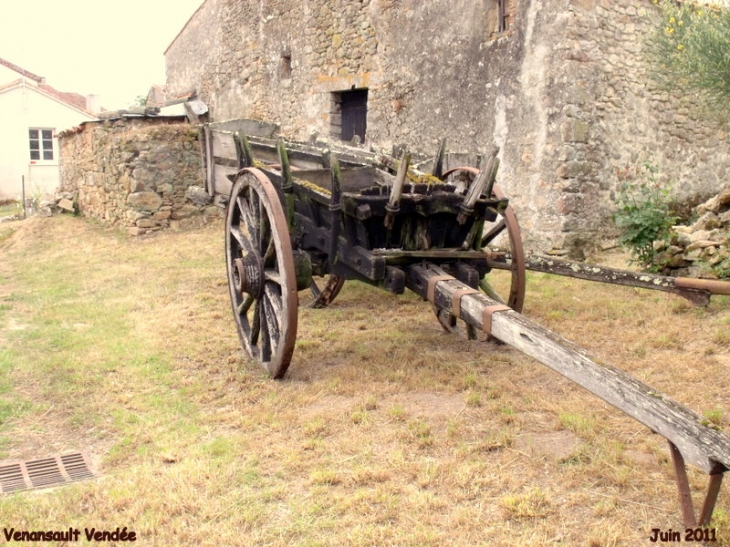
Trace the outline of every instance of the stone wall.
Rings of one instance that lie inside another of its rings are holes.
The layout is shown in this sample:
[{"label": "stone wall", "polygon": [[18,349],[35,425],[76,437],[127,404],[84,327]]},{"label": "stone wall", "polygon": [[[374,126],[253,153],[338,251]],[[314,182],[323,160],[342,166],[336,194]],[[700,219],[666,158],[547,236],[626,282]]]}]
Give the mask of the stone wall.
[{"label": "stone wall", "polygon": [[61,192],[73,192],[80,213],[129,229],[136,236],[170,226],[175,227],[197,222],[220,213],[220,208],[210,205],[210,199],[205,191],[199,151],[198,128],[177,120],[146,118],[124,118],[99,122],[90,122],[60,134]]},{"label": "stone wall", "polygon": [[447,136],[449,150],[473,152],[501,146],[499,183],[516,208],[528,249],[564,248],[576,257],[593,248],[600,240],[614,237],[612,196],[625,171],[648,160],[674,175],[678,198],[697,203],[720,188],[727,175],[728,149],[721,145],[726,135],[710,122],[700,120],[685,103],[649,88],[640,46],[656,12],[650,0],[509,0],[508,31],[496,34],[495,0],[207,0],[166,52],[168,91],[173,95],[194,88],[209,105],[212,121],[246,117],[280,123],[283,135],[302,140],[330,136],[339,118],[337,95],[352,89],[368,89],[366,143],[386,148],[402,143],[423,153],[434,153],[439,139]]}]

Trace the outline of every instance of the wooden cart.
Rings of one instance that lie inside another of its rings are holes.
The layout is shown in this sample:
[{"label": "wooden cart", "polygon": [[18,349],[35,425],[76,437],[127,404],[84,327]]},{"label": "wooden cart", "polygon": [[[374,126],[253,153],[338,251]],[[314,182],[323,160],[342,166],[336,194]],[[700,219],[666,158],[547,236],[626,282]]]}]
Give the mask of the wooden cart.
[{"label": "wooden cart", "polygon": [[[208,191],[226,205],[225,246],[231,304],[243,350],[276,378],[284,377],[295,348],[300,291],[310,291],[309,306],[324,307],[331,303],[347,279],[358,279],[399,295],[408,288],[430,302],[442,327],[451,331],[461,319],[471,339],[481,332],[508,344],[552,368],[668,439],[675,465],[685,525],[709,524],[724,472],[730,469],[730,437],[704,425],[700,416],[620,370],[592,359],[579,347],[520,315],[525,297],[525,267],[561,274],[676,292],[696,302],[703,302],[711,292],[730,294],[730,284],[682,282],[676,280],[525,257],[518,223],[509,202],[494,183],[498,166],[497,149],[483,156],[446,153],[444,142],[432,159],[417,158],[404,151],[394,157],[362,150],[314,143],[290,143],[275,138],[276,127],[258,122],[239,120],[204,126],[202,144]],[[685,469],[685,460],[708,473],[711,482],[698,519],[695,515]],[[496,291],[489,279],[493,269],[508,271],[508,287]]]}]

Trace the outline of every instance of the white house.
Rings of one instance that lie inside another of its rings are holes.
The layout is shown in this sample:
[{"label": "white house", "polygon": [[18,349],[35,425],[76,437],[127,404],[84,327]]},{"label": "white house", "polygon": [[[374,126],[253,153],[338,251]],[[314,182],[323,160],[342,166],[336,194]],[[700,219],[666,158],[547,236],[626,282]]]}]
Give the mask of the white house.
[{"label": "white house", "polygon": [[21,198],[24,178],[26,197],[32,197],[41,193],[55,191],[59,184],[59,157],[56,133],[95,118],[91,112],[93,107],[90,100],[78,94],[60,92],[45,83],[44,79],[0,58],[0,117],[2,130],[0,134],[0,200]]}]

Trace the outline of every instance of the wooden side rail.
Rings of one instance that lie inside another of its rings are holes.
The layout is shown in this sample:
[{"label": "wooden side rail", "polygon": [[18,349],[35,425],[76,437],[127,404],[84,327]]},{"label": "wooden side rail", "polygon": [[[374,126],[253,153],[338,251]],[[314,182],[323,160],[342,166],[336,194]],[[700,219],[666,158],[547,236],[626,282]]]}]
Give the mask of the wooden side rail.
[{"label": "wooden side rail", "polygon": [[[519,350],[566,377],[664,437],[671,443],[677,474],[686,526],[695,526],[694,509],[687,505],[689,490],[685,477],[684,484],[679,468],[684,472],[684,460],[703,470],[712,477],[700,519],[709,522],[720,485],[722,474],[730,468],[730,436],[703,425],[701,417],[689,409],[619,369],[604,363],[599,364],[578,346],[460,282],[433,264],[411,265],[407,272],[407,286],[440,309],[447,310],[470,325]],[[676,458],[675,451],[679,454],[680,461]]]}]

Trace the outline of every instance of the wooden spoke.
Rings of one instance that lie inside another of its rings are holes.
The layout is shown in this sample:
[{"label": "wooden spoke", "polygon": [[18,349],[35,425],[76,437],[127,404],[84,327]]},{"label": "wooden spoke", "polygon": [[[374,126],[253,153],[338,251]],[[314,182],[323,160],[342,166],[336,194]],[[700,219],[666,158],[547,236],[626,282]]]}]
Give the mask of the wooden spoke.
[{"label": "wooden spoke", "polygon": [[331,304],[339,293],[345,283],[345,279],[332,274],[325,277],[319,278],[313,278],[308,290],[303,291],[300,295],[300,302],[302,306],[317,309],[326,307]]},{"label": "wooden spoke", "polygon": [[252,324],[249,335],[249,342],[252,347],[256,347],[258,343],[258,339],[261,331],[261,300],[255,302],[253,313],[253,319]]},{"label": "wooden spoke", "polygon": [[244,240],[245,240],[243,233],[241,231],[239,226],[231,226],[230,228],[230,232],[231,234],[235,239],[240,247],[241,249],[245,244]]},{"label": "wooden spoke", "polygon": [[489,230],[482,238],[481,243],[482,247],[486,247],[496,238],[503,232],[506,227],[506,224],[503,217],[502,219],[495,223]]},{"label": "wooden spoke", "polygon": [[250,358],[257,361],[276,379],[284,375],[291,360],[295,344],[297,324],[297,301],[296,278],[289,232],[284,214],[275,188],[262,172],[253,168],[246,168],[239,173],[233,186],[226,219],[226,257],[231,304],[241,344]]}]

